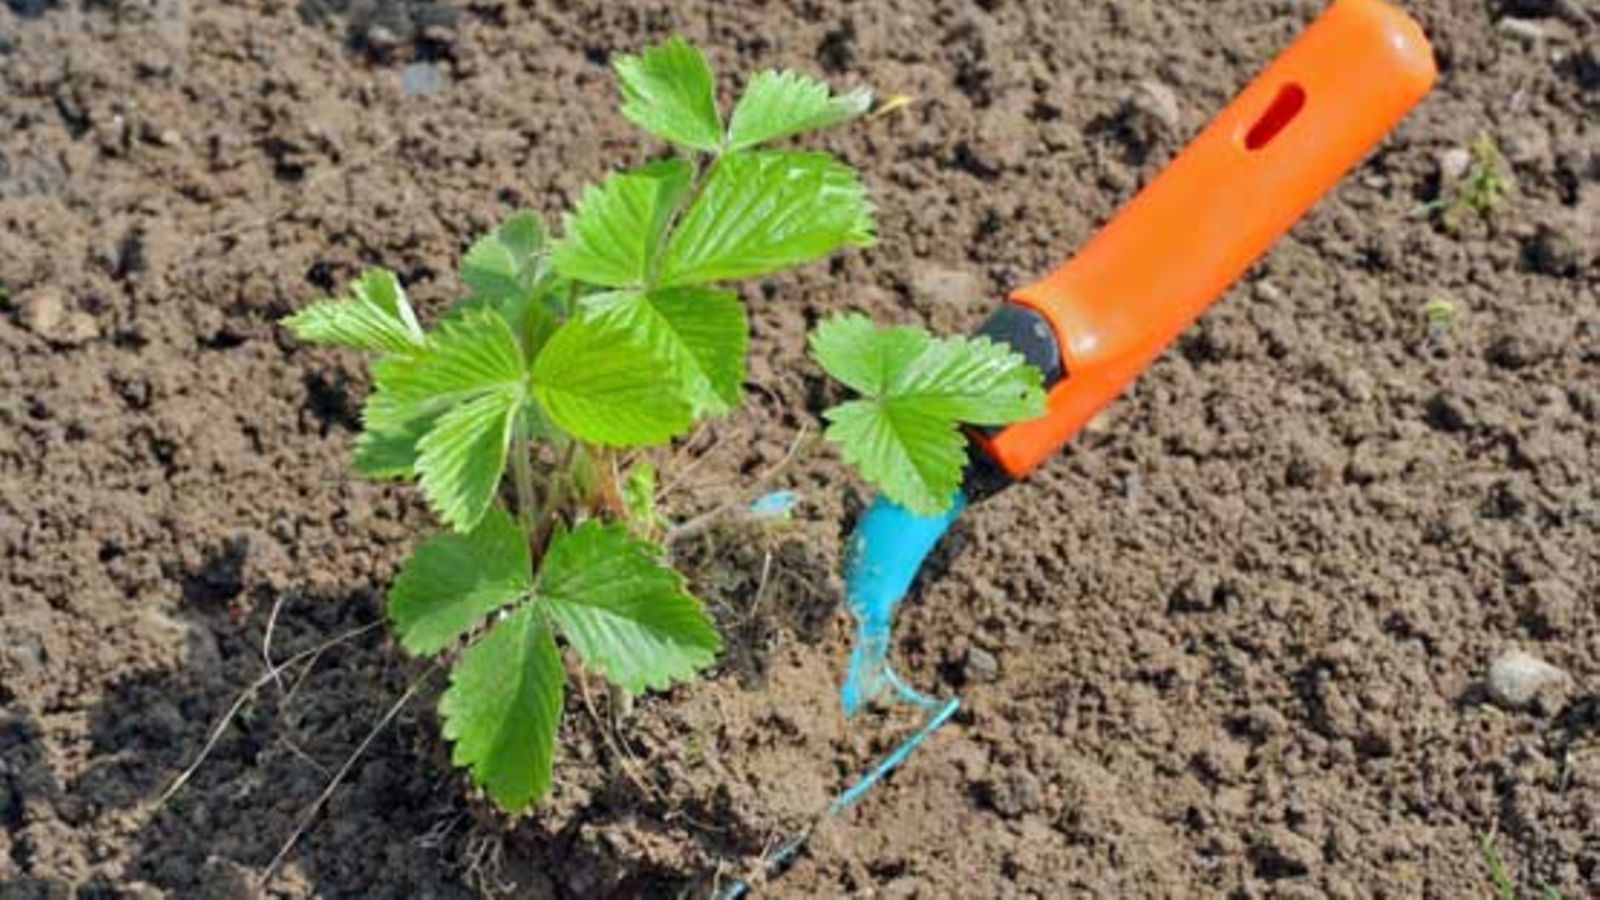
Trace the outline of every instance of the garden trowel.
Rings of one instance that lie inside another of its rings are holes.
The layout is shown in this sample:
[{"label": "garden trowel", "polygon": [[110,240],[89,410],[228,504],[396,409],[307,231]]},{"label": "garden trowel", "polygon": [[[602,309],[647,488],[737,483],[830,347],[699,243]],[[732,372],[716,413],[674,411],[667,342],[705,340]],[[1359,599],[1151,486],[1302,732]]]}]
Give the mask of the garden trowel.
[{"label": "garden trowel", "polygon": [[[959,700],[927,697],[898,679],[887,662],[894,612],[928,554],[963,509],[1017,482],[1046,460],[1113,399],[1388,132],[1429,90],[1437,74],[1431,50],[1419,26],[1402,11],[1380,0],[1336,0],[1218,114],[1181,153],[1060,268],[1014,292],[978,331],[1013,348],[1041,371],[1048,394],[1045,415],[1000,429],[969,429],[969,462],[962,485],[943,515],[917,516],[880,496],[863,512],[847,550],[845,576],[847,606],[856,622],[855,643],[841,694],[847,715],[876,699],[892,697],[927,709],[923,726],[834,799],[819,822],[851,806],[957,710]],[[800,854],[811,828],[765,855],[762,868],[771,876],[781,872]],[[740,880],[722,886],[718,898],[742,897],[750,885]]]},{"label": "garden trowel", "polygon": [[1337,0],[1200,132],[1198,136],[1073,257],[1042,279],[1018,289],[979,329],[979,333],[1009,345],[1041,371],[1048,394],[1044,416],[997,429],[969,429],[969,463],[961,489],[941,516],[918,516],[879,496],[862,516],[847,551],[845,578],[848,607],[857,621],[856,641],[841,698],[847,714],[891,689],[904,698],[931,706],[931,702],[897,680],[886,661],[894,608],[911,584],[923,560],[963,509],[1020,480],[1048,458],[1114,398],[1397,123],[1427,93],[1436,75],[1432,52],[1418,24],[1383,0]]}]

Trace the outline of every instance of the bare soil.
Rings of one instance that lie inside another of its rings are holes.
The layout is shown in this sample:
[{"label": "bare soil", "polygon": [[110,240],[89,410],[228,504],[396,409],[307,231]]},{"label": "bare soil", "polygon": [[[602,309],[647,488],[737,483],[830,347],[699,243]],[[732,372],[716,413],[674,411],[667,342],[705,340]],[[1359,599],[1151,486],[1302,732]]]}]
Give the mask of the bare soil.
[{"label": "bare soil", "polygon": [[[613,897],[698,895],[810,818],[910,723],[890,714],[846,726],[833,695],[848,651],[836,566],[862,491],[827,449],[809,448],[777,478],[805,498],[788,528],[718,527],[676,549],[730,633],[728,660],[710,680],[615,711],[600,690],[571,697],[555,797],[535,816],[505,824],[473,800],[436,737],[434,678],[381,734],[264,889],[255,883],[332,771],[423,671],[374,628],[322,654],[299,684],[268,685],[246,706],[192,782],[161,807],[153,801],[198,751],[215,719],[264,671],[264,636],[276,661],[380,618],[380,598],[407,546],[432,525],[410,489],[356,482],[345,465],[366,378],[354,356],[295,346],[273,321],[371,263],[393,267],[429,310],[459,293],[454,263],[470,238],[518,207],[556,215],[607,168],[652,152],[616,113],[607,56],[677,31],[705,46],[721,71],[787,65],[914,99],[905,109],[824,139],[864,170],[881,210],[880,246],[744,289],[755,319],[748,406],[675,449],[667,505],[681,519],[749,495],[834,395],[802,350],[809,323],[842,308],[958,332],[1080,243],[1318,10],[1302,0],[1207,2],[561,2],[10,0],[0,6],[0,853],[0,897]],[[1437,91],[1095,427],[1032,480],[967,513],[901,617],[898,665],[919,686],[965,698],[964,713],[861,805],[817,835],[811,852],[768,896],[985,897],[1469,897],[1490,893],[1478,841],[1492,831],[1519,885],[1600,897],[1600,239],[1600,9],[1585,0],[1412,0],[1442,62]],[[1416,209],[1440,191],[1440,155],[1483,132],[1504,149],[1518,187],[1495,214],[1449,230]],[[1570,688],[1522,711],[1487,703],[1481,682],[1492,658],[1520,646],[1566,670]],[[1435,296],[1455,303],[1457,320],[1430,340],[1422,309]]]}]

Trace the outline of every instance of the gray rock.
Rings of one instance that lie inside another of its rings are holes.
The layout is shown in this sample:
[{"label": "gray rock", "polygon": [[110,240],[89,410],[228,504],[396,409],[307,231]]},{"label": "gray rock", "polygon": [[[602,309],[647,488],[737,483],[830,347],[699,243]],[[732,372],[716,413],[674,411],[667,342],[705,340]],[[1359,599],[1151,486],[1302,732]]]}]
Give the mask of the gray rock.
[{"label": "gray rock", "polygon": [[421,30],[420,35],[423,40],[440,45],[450,45],[456,42],[458,35],[456,29],[448,25],[442,24],[427,24]]},{"label": "gray rock", "polygon": [[1487,688],[1492,701],[1505,709],[1525,709],[1541,698],[1549,699],[1552,705],[1558,705],[1558,695],[1570,682],[1570,678],[1565,671],[1525,651],[1513,650],[1502,654],[1493,661],[1488,672]]},{"label": "gray rock", "polygon": [[963,670],[968,682],[992,682],[999,676],[999,665],[997,660],[990,652],[979,647],[974,646],[969,648],[966,654]]},{"label": "gray rock", "polygon": [[1147,117],[1169,134],[1176,133],[1181,127],[1180,111],[1176,94],[1170,87],[1158,81],[1144,80],[1139,83],[1128,96],[1126,101],[1128,109],[1137,114]]},{"label": "gray rock", "polygon": [[402,71],[402,92],[408,96],[428,96],[443,90],[448,84],[448,77],[440,67],[430,62],[414,62],[405,66]]}]

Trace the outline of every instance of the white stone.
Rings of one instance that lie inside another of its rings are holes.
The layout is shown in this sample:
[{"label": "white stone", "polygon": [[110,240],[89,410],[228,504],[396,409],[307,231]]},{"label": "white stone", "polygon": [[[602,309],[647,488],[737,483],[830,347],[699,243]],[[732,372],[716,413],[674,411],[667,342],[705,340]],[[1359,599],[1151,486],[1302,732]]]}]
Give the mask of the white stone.
[{"label": "white stone", "polygon": [[1488,689],[1490,697],[1496,704],[1506,708],[1517,709],[1526,707],[1543,693],[1566,686],[1569,677],[1565,671],[1525,651],[1513,650],[1502,654],[1491,663],[1488,678]]}]

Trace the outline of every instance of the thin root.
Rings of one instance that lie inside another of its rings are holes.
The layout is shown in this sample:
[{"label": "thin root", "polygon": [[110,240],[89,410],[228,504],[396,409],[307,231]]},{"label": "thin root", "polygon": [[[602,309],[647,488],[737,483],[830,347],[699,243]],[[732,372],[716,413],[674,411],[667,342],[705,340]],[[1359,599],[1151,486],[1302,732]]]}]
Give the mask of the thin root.
[{"label": "thin root", "polygon": [[348,631],[329,639],[315,647],[294,655],[262,675],[254,682],[244,689],[212,729],[205,744],[196,758],[155,801],[154,808],[159,809],[188,782],[206,760],[241,709],[266,685],[276,682],[283,671],[309,659],[312,665],[324,651],[360,636],[378,627],[382,622],[373,622]]},{"label": "thin root", "polygon": [[518,884],[504,877],[504,841],[499,835],[478,831],[467,839],[463,880],[477,890],[480,895],[488,897],[511,896]]},{"label": "thin root", "polygon": [[257,879],[257,887],[264,887],[307,829],[317,814],[372,743],[438,669],[435,663],[418,676],[377,722],[329,780],[323,790],[304,812],[298,824]]},{"label": "thin root", "polygon": [[621,765],[624,774],[639,790],[658,802],[664,802],[665,798],[659,789],[645,779],[633,768],[637,761],[630,753],[625,753],[619,746],[607,723],[599,714],[593,703],[585,675],[580,667],[578,671],[578,681],[580,697],[587,713],[600,733],[608,748]]}]

